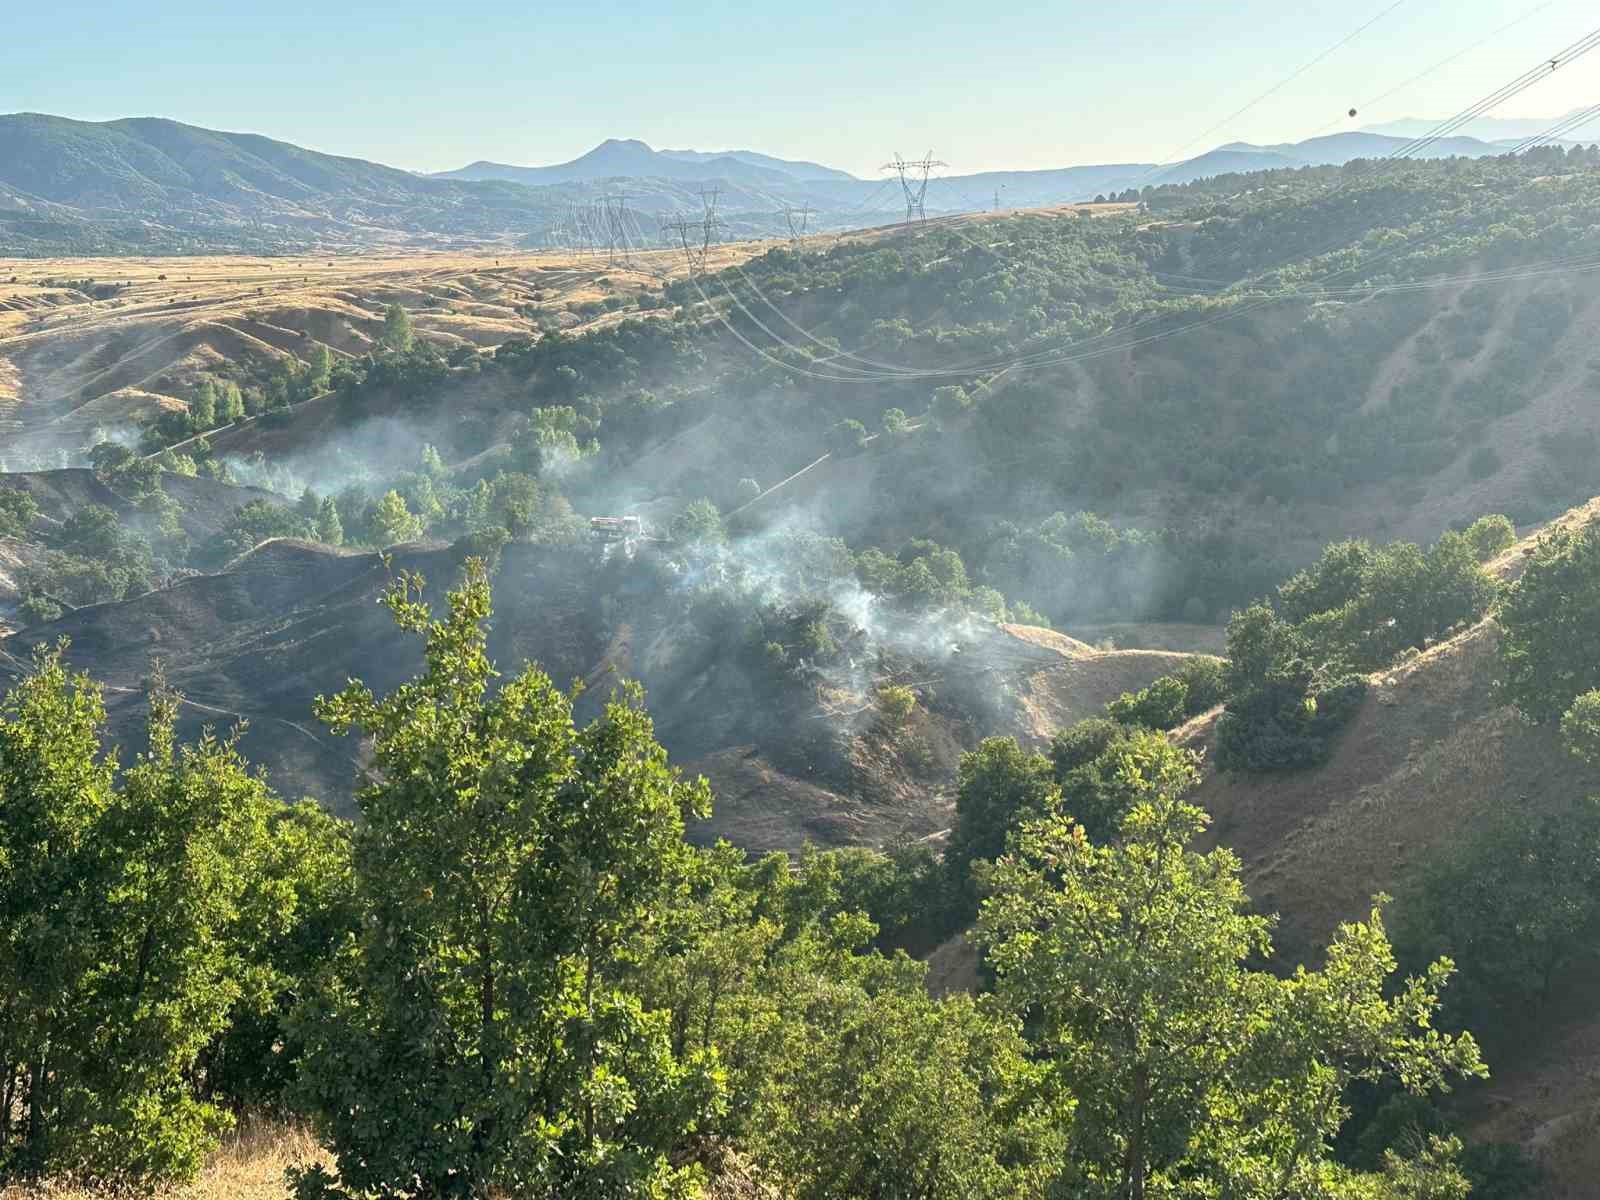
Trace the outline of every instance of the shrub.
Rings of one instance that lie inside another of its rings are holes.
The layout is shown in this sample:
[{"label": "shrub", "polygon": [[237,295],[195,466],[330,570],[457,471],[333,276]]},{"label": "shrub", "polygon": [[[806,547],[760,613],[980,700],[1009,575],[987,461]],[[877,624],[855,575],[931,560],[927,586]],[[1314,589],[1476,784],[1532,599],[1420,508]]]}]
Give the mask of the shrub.
[{"label": "shrub", "polygon": [[829,452],[840,457],[858,453],[868,445],[869,433],[864,424],[858,420],[849,419],[838,422],[829,428],[826,441]]},{"label": "shrub", "polygon": [[1224,696],[1224,664],[1214,657],[1197,655],[1189,659],[1173,674],[1158,678],[1148,687],[1136,693],[1125,693],[1107,705],[1108,716],[1125,725],[1139,725],[1156,730],[1169,730],[1221,703]]},{"label": "shrub", "polygon": [[1163,676],[1138,693],[1126,693],[1106,706],[1109,716],[1125,725],[1139,725],[1156,730],[1168,730],[1182,723],[1186,717],[1187,685],[1175,676]]},{"label": "shrub", "polygon": [[1561,731],[1564,742],[1571,753],[1588,763],[1600,763],[1600,690],[1585,693],[1577,697],[1561,719]]},{"label": "shrub", "polygon": [[0,536],[20,537],[37,517],[38,507],[31,494],[19,488],[0,488]]},{"label": "shrub", "polygon": [[1237,614],[1229,624],[1226,710],[1217,727],[1217,762],[1223,769],[1267,771],[1304,768],[1326,760],[1332,738],[1359,704],[1367,684],[1358,676],[1330,677],[1308,662],[1306,638],[1261,603]]},{"label": "shrub", "polygon": [[1600,927],[1600,803],[1580,799],[1548,816],[1508,808],[1483,820],[1447,856],[1428,864],[1407,905],[1403,942],[1410,960],[1447,954],[1458,964],[1459,978],[1446,1016],[1450,1022],[1470,1021],[1493,1032],[1537,1013],[1562,969],[1589,956]]},{"label": "shrub", "polygon": [[1509,1142],[1482,1142],[1468,1145],[1459,1158],[1460,1170],[1470,1184],[1472,1200],[1538,1200],[1545,1195],[1548,1174],[1521,1144]]},{"label": "shrub", "polygon": [[1465,530],[1463,535],[1472,548],[1474,555],[1480,563],[1490,561],[1516,543],[1515,527],[1509,518],[1500,514],[1491,514],[1480,517]]},{"label": "shrub", "polygon": [[1223,702],[1225,694],[1225,664],[1222,659],[1208,655],[1195,655],[1186,660],[1176,673],[1176,677],[1182,681],[1186,687],[1185,716],[1191,718],[1208,711]]},{"label": "shrub", "polygon": [[885,726],[892,730],[902,727],[910,720],[917,707],[917,697],[912,688],[898,685],[888,685],[879,688],[876,694],[876,701],[880,719]]},{"label": "shrub", "polygon": [[1579,529],[1560,529],[1543,538],[1524,573],[1504,597],[1498,616],[1502,631],[1500,655],[1507,695],[1523,714],[1536,721],[1553,722],[1563,716],[1578,696],[1600,687],[1600,520],[1592,520]]}]

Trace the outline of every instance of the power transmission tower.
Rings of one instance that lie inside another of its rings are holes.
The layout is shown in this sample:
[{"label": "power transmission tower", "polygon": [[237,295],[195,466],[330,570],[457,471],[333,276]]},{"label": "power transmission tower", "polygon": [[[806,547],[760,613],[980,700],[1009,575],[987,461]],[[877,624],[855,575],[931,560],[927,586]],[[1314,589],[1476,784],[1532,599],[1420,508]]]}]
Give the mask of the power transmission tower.
[{"label": "power transmission tower", "polygon": [[893,160],[879,170],[896,172],[904,192],[907,212],[906,226],[927,221],[924,202],[931,171],[935,168],[948,166],[944,162],[932,159],[930,150],[923,160],[908,162],[896,153]]},{"label": "power transmission tower", "polygon": [[597,229],[601,227],[601,222],[597,220],[597,205],[572,203],[569,207],[568,221],[572,232],[575,251],[580,254],[592,254],[597,252]]},{"label": "power transmission tower", "polygon": [[806,237],[809,217],[814,214],[807,204],[798,208],[785,204],[784,213],[789,229],[791,244],[797,253],[802,252],[802,239]]},{"label": "power transmission tower", "polygon": [[627,197],[623,195],[603,197],[605,212],[605,228],[607,236],[607,265],[616,265],[620,261],[626,261],[627,255],[626,229],[624,219]]},{"label": "power transmission tower", "polygon": [[704,273],[707,268],[710,247],[717,239],[718,232],[726,226],[714,212],[714,203],[706,207],[701,217],[695,218],[686,214],[680,214],[660,222],[663,236],[675,234],[684,252],[691,274]]}]

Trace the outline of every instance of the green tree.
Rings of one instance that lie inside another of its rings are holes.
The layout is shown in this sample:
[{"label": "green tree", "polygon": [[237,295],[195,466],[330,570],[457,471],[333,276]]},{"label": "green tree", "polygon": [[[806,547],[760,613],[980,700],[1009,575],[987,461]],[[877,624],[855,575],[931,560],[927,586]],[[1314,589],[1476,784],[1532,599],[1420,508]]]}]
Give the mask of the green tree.
[{"label": "green tree", "polygon": [[286,1114],[303,1049],[290,1024],[290,1014],[314,979],[359,930],[351,868],[351,824],[327,813],[313,800],[278,806],[268,819],[250,885],[239,902],[237,928],[240,993],[229,1014],[226,1028],[205,1048],[200,1065],[204,1094],[236,1111]]},{"label": "green tree", "polygon": [[826,439],[827,450],[836,457],[844,457],[858,453],[868,445],[869,432],[860,420],[848,419],[836,423],[829,428]]},{"label": "green tree", "polygon": [[223,386],[220,400],[221,416],[223,421],[230,424],[245,419],[247,412],[244,397],[240,387],[236,382],[228,381]]},{"label": "green tree", "polygon": [[1526,716],[1541,723],[1557,721],[1579,696],[1600,687],[1600,520],[1592,519],[1580,528],[1561,528],[1543,537],[1523,574],[1503,598],[1498,615],[1501,628],[1500,655],[1507,695]]},{"label": "green tree", "polygon": [[201,561],[219,565],[248,552],[264,542],[277,538],[303,538],[311,536],[311,523],[293,508],[258,499],[249,501],[237,509],[217,533],[199,548],[197,556]]},{"label": "green tree", "polygon": [[960,917],[967,917],[976,911],[978,891],[972,868],[975,862],[997,857],[1004,849],[1008,832],[1019,822],[1055,811],[1061,797],[1049,760],[1042,755],[1024,751],[1012,737],[993,737],[983,740],[976,750],[963,754],[959,763],[955,817],[944,859]]},{"label": "green tree", "polygon": [[336,546],[342,545],[344,538],[344,532],[337,504],[332,496],[321,498],[317,510],[315,526],[317,540],[327,545]]},{"label": "green tree", "polygon": [[1331,677],[1312,663],[1306,634],[1278,617],[1267,604],[1257,604],[1235,615],[1228,627],[1228,653],[1225,674],[1226,710],[1217,726],[1217,762],[1225,770],[1276,770],[1301,768],[1323,761],[1333,738],[1365,693],[1365,682],[1358,677]]},{"label": "green tree", "polygon": [[5,487],[0,489],[0,537],[20,537],[38,516],[39,508],[31,494],[19,488]]},{"label": "green tree", "polygon": [[369,533],[369,540],[377,546],[387,546],[420,540],[426,530],[423,521],[409,511],[405,500],[397,490],[390,490],[370,510],[366,523]]},{"label": "green tree", "polygon": [[103,483],[107,484],[138,461],[138,456],[132,448],[120,443],[109,441],[103,441],[95,445],[90,449],[88,457],[90,464],[96,475]]},{"label": "green tree", "polygon": [[872,1196],[958,1200],[1036,1195],[1058,1135],[1027,1097],[1036,1080],[1016,1020],[987,1001],[929,999],[922,965],[865,951],[874,926],[851,906],[851,857],[807,847],[794,865],[783,854],[752,861],[734,847],[722,843],[700,854],[687,897],[663,914],[649,954],[641,956],[646,995],[669,1012],[676,1053],[714,1052],[727,1067],[728,1106],[713,1130],[746,1150],[781,1194],[803,1200]]},{"label": "green tree", "polygon": [[[318,343],[309,354],[303,378],[303,386],[308,396],[318,394],[327,390],[330,384],[333,368],[333,358],[328,345]],[[387,314],[385,332],[388,328]]]},{"label": "green tree", "polygon": [[676,542],[692,548],[707,548],[721,545],[727,541],[726,528],[720,511],[710,499],[701,499],[691,503],[673,517],[668,527],[669,536]]},{"label": "green tree", "polygon": [[1547,816],[1509,811],[1480,822],[1471,835],[1426,867],[1407,908],[1406,942],[1416,956],[1446,954],[1461,964],[1460,986],[1451,990],[1455,1017],[1500,1029],[1521,1016],[1538,1013],[1560,971],[1590,951],[1600,927],[1600,802],[1586,798]]},{"label": "green tree", "polygon": [[1444,1088],[1451,1076],[1484,1074],[1473,1039],[1440,1034],[1431,1022],[1451,966],[1444,960],[1385,995],[1395,964],[1379,913],[1338,929],[1320,972],[1301,968],[1288,979],[1245,965],[1270,954],[1269,921],[1249,913],[1236,858],[1224,848],[1202,855],[1189,848],[1208,818],[1181,798],[1195,778],[1191,762],[1167,759],[1152,774],[1127,780],[1140,795],[1113,842],[1098,846],[1066,817],[1055,815],[1026,824],[993,870],[977,933],[997,974],[1000,994],[1018,1011],[1029,1012],[1052,1085],[1074,1102],[1060,1183],[1064,1194],[1132,1200],[1187,1192],[1255,1199],[1323,1193],[1329,1180],[1328,1144],[1346,1116],[1344,1096],[1352,1081],[1394,1078],[1418,1092]]},{"label": "green tree", "polygon": [[1507,516],[1493,513],[1479,518],[1463,532],[1479,562],[1486,562],[1507,550],[1516,542],[1515,527]]},{"label": "green tree", "polygon": [[59,650],[42,656],[0,710],[0,993],[0,1178],[35,1172],[141,1184],[191,1178],[227,1123],[225,1114],[196,1095],[190,1083],[201,1051],[223,1028],[242,987],[237,918],[259,860],[266,822],[278,805],[230,744],[206,736],[195,746],[178,746],[175,730],[179,700],[159,686],[152,696],[148,748],[117,778],[101,747],[104,711],[99,691],[87,678],[68,675]]},{"label": "green tree", "polygon": [[[1170,771],[1180,771],[1193,762],[1193,753],[1176,746],[1163,734],[1146,728],[1119,729],[1092,755],[1067,767],[1068,757],[1061,753],[1052,754],[1055,777],[1062,794],[1061,811],[1070,814],[1094,840],[1103,841],[1115,835],[1128,811],[1139,800],[1143,780],[1158,777]],[[1085,722],[1089,727],[1099,723]]]},{"label": "green tree", "polygon": [[398,304],[391,303],[385,310],[383,326],[378,342],[384,349],[397,353],[404,353],[412,349],[415,342],[415,334],[413,322],[406,310]]},{"label": "green tree", "polygon": [[212,429],[217,423],[218,401],[216,386],[211,377],[206,377],[201,382],[190,405],[190,413],[194,427],[201,431]]},{"label": "green tree", "polygon": [[571,700],[533,667],[497,688],[485,645],[491,593],[484,564],[470,559],[446,617],[436,621],[421,599],[421,580],[402,576],[386,597],[398,625],[426,640],[426,672],[381,700],[358,683],[317,707],[336,733],[359,729],[372,739],[373,775],[358,797],[363,820],[354,837],[354,873],[363,930],[297,1023],[305,1043],[304,1096],[338,1161],[338,1184],[319,1171],[302,1179],[302,1194],[481,1195],[496,1192],[608,1196],[668,1194],[682,1181],[665,1152],[713,1109],[718,1086],[709,1059],[673,1055],[666,1015],[647,1009],[623,981],[655,913],[687,880],[684,816],[708,811],[707,787],[679,780],[654,738],[637,693],[614,698],[595,722],[579,731],[572,723]]}]

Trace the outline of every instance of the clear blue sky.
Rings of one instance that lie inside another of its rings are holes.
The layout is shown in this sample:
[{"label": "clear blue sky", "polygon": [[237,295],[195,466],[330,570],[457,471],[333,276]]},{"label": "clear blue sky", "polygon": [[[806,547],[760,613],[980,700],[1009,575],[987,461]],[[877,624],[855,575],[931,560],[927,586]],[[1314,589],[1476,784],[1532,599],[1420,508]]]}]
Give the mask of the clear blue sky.
[{"label": "clear blue sky", "polygon": [[[1383,10],[1393,0],[1143,0],[1134,4],[1030,0],[1001,3],[840,4],[822,0],[714,0],[704,3],[393,0],[380,4],[351,0],[1,0],[0,112],[40,111],[89,120],[154,114],[214,128],[258,132],[311,147],[421,170],[448,169],[481,158],[528,165],[565,161],[606,137],[639,137],[659,148],[748,148],[831,163],[870,177],[890,153],[933,150],[957,172],[1165,158]],[[1398,9],[1269,101],[1206,138],[1190,154],[1228,140],[1299,141],[1443,57],[1541,5],[1541,0],[1405,0]],[[1373,109],[1357,123],[1450,115],[1600,23],[1593,0],[1554,0],[1521,25]],[[1500,110],[1504,116],[1555,115],[1600,100],[1600,50]]]}]

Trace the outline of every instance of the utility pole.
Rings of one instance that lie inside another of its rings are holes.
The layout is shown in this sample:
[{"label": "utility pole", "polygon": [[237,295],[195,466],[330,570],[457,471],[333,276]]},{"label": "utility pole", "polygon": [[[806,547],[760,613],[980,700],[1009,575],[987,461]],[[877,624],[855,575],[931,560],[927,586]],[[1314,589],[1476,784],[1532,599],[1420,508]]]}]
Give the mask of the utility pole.
[{"label": "utility pole", "polygon": [[896,172],[902,185],[906,203],[906,226],[926,222],[925,199],[930,173],[934,168],[948,166],[944,162],[932,159],[931,149],[921,161],[907,162],[897,152],[892,160],[879,170]]}]

